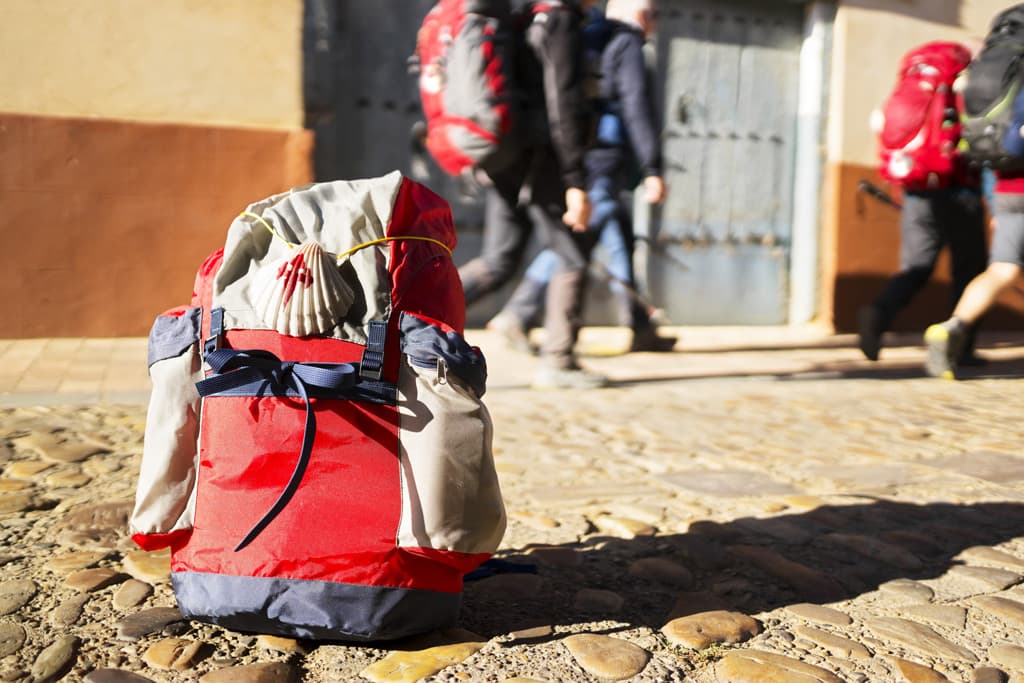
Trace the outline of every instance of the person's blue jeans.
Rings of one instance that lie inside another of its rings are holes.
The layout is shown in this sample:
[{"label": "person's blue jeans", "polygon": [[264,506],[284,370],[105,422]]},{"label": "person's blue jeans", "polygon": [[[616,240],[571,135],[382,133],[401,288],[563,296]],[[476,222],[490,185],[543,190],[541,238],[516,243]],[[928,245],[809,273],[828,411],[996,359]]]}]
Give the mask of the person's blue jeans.
[{"label": "person's blue jeans", "polygon": [[[592,210],[589,226],[589,230],[600,230],[599,243],[605,252],[607,260],[606,270],[613,279],[612,284],[613,291],[620,291],[624,289],[621,283],[631,281],[631,255],[624,232],[622,218],[622,208],[615,189],[610,180],[598,179],[588,191],[588,196],[592,205]],[[556,252],[546,249],[535,257],[526,271],[525,276],[538,283],[548,283],[560,266],[561,261]]]},{"label": "person's blue jeans", "polygon": [[[635,327],[644,321],[637,321],[638,315],[626,289],[632,286],[632,245],[626,222],[628,218],[619,199],[620,190],[612,178],[600,177],[592,182],[587,194],[592,206],[589,230],[599,232],[599,242],[606,254],[606,270],[610,280],[609,287],[620,303],[619,324]],[[512,296],[505,310],[527,325],[535,318],[543,305],[545,288],[562,266],[562,259],[553,251],[547,248],[535,257],[525,272],[523,283]]]}]

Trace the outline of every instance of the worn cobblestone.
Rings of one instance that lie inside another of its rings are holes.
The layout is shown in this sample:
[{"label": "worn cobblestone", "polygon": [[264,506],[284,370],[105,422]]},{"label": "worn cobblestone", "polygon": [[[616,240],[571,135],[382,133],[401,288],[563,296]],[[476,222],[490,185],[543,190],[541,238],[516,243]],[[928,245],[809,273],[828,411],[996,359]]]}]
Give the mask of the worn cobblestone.
[{"label": "worn cobblestone", "polygon": [[[0,409],[0,613],[4,614],[0,680],[182,681],[205,680],[399,681],[416,673],[431,682],[526,680],[585,683],[597,672],[638,682],[754,680],[861,681],[995,680],[1022,675],[1020,628],[1024,615],[1024,396],[1020,388],[1024,353],[995,348],[992,365],[967,382],[932,381],[919,374],[920,348],[885,350],[890,361],[868,366],[851,349],[832,344],[796,349],[728,349],[584,359],[616,380],[612,388],[589,392],[534,392],[521,385],[534,360],[508,355],[479,333],[493,372],[486,402],[494,418],[496,459],[510,521],[499,558],[536,564],[537,574],[508,574],[468,583],[458,629],[407,643],[355,645],[273,640],[180,619],[168,581],[169,557],[139,552],[126,535],[146,415],[142,405],[28,405]],[[674,645],[661,631],[672,620],[724,612],[746,615],[758,624],[735,643],[696,649]]]}]

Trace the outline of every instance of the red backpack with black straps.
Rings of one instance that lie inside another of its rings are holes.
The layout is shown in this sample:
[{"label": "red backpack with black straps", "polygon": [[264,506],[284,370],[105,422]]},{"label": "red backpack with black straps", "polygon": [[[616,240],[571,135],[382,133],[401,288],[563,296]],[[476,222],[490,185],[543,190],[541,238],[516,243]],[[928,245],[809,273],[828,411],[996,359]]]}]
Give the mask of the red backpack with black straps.
[{"label": "red backpack with black straps", "polygon": [[897,84],[882,109],[882,121],[876,124],[880,162],[879,173],[885,180],[909,190],[922,190],[946,187],[955,180],[959,171],[958,147],[961,131],[960,108],[953,84],[971,61],[970,51],[961,44],[950,42],[931,42],[909,51],[900,62]]},{"label": "red backpack with black straps", "polygon": [[439,0],[427,14],[418,33],[414,58],[419,74],[418,86],[426,124],[425,146],[445,173],[457,176],[474,167],[496,170],[510,162],[519,152],[518,140],[522,133],[521,112],[525,93],[517,81],[518,55],[526,27],[540,14],[565,8],[560,0],[528,3],[524,9],[513,11],[509,0]]},{"label": "red backpack with black straps", "polygon": [[457,241],[450,211],[444,199],[396,172],[381,178],[310,185],[253,204],[232,223],[225,244],[200,267],[191,304],[159,315],[150,334],[149,367],[153,384],[131,531],[137,544],[148,550],[170,547],[173,590],[183,615],[240,631],[329,640],[388,640],[453,624],[459,611],[463,576],[489,558],[503,537],[505,514],[491,452],[492,424],[482,400],[486,378],[485,358],[463,338],[464,296],[451,255]]},{"label": "red backpack with black straps", "polygon": [[512,134],[517,106],[514,66],[517,34],[508,0],[440,0],[427,14],[417,35],[416,56],[419,66],[419,90],[427,127],[425,145],[444,172],[455,175],[475,166],[500,165],[503,158],[511,154],[509,138]]}]

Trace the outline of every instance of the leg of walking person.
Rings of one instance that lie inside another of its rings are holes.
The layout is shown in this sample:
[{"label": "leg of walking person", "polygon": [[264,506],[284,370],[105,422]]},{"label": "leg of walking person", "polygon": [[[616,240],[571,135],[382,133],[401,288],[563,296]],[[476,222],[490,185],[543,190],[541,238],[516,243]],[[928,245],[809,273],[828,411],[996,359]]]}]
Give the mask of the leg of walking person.
[{"label": "leg of walking person", "polygon": [[[985,212],[980,190],[969,188],[961,188],[951,195],[948,208],[941,213],[940,225],[950,249],[951,263],[951,293],[950,314],[954,310],[969,283],[976,277],[985,271],[987,263]],[[969,326],[957,361],[959,366],[975,366],[984,364],[985,360],[975,354],[976,335],[980,320]]]},{"label": "leg of walking person", "polygon": [[869,360],[877,360],[881,346],[881,336],[889,327],[896,316],[924,286],[930,277],[944,242],[936,220],[936,206],[945,190],[924,192],[907,192],[904,198],[900,226],[900,270],[888,280],[882,291],[871,305],[860,310],[858,314],[859,348]]},{"label": "leg of walking person", "polygon": [[544,340],[541,350],[542,364],[534,383],[538,387],[595,388],[606,384],[607,378],[585,370],[579,366],[574,351],[582,324],[582,312],[586,281],[586,264],[598,236],[591,232],[570,232],[561,225],[555,233],[552,248],[562,255],[561,268],[554,274],[549,285],[545,303]]},{"label": "leg of walking person", "polygon": [[598,242],[604,253],[605,262],[602,268],[607,273],[608,287],[615,305],[615,317],[618,325],[635,329],[637,318],[628,286],[632,287],[631,270],[629,266],[629,248],[623,232],[623,225],[617,211],[612,211],[599,230],[599,238]]},{"label": "leg of walking person", "polygon": [[491,176],[492,184],[486,190],[482,246],[480,255],[459,268],[467,306],[500,287],[512,277],[523,256],[531,231],[531,223],[526,209],[519,204],[520,191],[524,181],[528,160],[525,154],[523,160],[504,170]]},{"label": "leg of walking person", "polygon": [[924,334],[927,348],[926,371],[932,376],[952,379],[956,377],[959,356],[970,330],[988,311],[999,296],[1019,279],[1024,268],[1024,197],[1016,194],[997,194],[995,196],[995,226],[988,265],[985,270],[968,284],[953,313],[952,317],[942,323],[930,326]]},{"label": "leg of walking person", "polygon": [[529,340],[529,329],[539,321],[544,305],[548,284],[560,266],[559,256],[550,249],[545,249],[533,259],[515,290],[500,312],[488,322],[487,328],[499,333],[510,347],[516,350],[533,354],[533,347]]},{"label": "leg of walking person", "polygon": [[633,265],[633,258],[635,243],[631,217],[626,206],[620,201],[616,212],[601,234],[601,243],[608,254],[608,272],[617,281],[612,291],[619,299],[619,306],[623,322],[631,328],[632,338],[629,351],[634,352],[667,352],[673,350],[678,337],[659,334],[656,321],[652,319],[652,308],[639,291]]},{"label": "leg of walking person", "polygon": [[603,267],[607,274],[609,290],[614,298],[617,321],[619,325],[632,327],[633,320],[629,297],[625,285],[630,285],[632,280],[628,249],[623,232],[623,218],[617,195],[618,191],[611,179],[603,176],[599,176],[592,180],[588,195],[593,206],[589,229],[599,234],[598,242],[604,251],[606,261]]},{"label": "leg of walking person", "polygon": [[538,164],[536,174],[531,180],[533,192],[529,212],[542,243],[560,258],[560,267],[549,283],[545,302],[544,341],[541,347],[541,366],[533,384],[540,388],[569,387],[576,388],[590,388],[604,385],[607,380],[603,376],[583,370],[576,361],[574,349],[581,326],[586,267],[598,235],[593,231],[574,232],[561,221],[565,210],[563,193],[556,159],[552,153],[545,164]]}]

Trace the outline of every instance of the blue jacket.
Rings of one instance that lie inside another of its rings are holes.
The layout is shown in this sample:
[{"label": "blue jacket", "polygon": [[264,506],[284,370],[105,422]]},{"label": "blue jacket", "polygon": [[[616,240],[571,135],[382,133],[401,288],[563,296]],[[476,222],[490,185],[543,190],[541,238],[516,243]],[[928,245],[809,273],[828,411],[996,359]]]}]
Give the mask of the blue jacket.
[{"label": "blue jacket", "polygon": [[640,31],[634,27],[615,20],[600,19],[593,22],[584,29],[584,45],[589,50],[600,49],[599,68],[600,79],[599,98],[595,104],[598,116],[597,137],[594,147],[587,153],[586,162],[588,176],[617,174],[621,172],[629,155],[633,157],[643,176],[661,175],[662,165],[660,139],[654,105],[653,90],[643,51],[644,39]]}]

